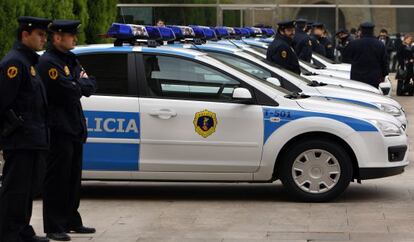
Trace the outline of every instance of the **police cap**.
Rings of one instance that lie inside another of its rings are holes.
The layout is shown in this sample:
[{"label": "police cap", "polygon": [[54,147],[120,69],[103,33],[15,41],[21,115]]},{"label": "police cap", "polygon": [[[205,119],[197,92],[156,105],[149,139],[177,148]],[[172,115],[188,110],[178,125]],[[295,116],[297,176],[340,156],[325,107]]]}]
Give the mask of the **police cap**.
[{"label": "police cap", "polygon": [[349,33],[347,29],[339,29],[336,33],[335,35],[344,34],[348,34]]},{"label": "police cap", "polygon": [[49,25],[49,30],[53,32],[62,33],[67,33],[76,34],[78,33],[78,29],[80,25],[80,21],[78,20],[54,20],[50,26]]},{"label": "police cap", "polygon": [[52,21],[48,19],[44,18],[35,17],[27,16],[22,16],[18,18],[19,28],[26,30],[29,29],[38,29],[47,30],[48,26]]},{"label": "police cap", "polygon": [[365,22],[360,24],[360,29],[374,29],[375,25],[373,23],[369,22]]},{"label": "police cap", "polygon": [[297,24],[305,24],[305,25],[309,22],[307,20],[303,18],[298,18],[300,19],[296,19],[295,22]]},{"label": "police cap", "polygon": [[295,27],[295,21],[282,21],[278,23],[278,26],[280,29],[293,28]]},{"label": "police cap", "polygon": [[313,23],[312,26],[314,28],[319,28],[324,29],[325,27],[326,26],[322,23],[321,23],[315,22],[317,23]]}]

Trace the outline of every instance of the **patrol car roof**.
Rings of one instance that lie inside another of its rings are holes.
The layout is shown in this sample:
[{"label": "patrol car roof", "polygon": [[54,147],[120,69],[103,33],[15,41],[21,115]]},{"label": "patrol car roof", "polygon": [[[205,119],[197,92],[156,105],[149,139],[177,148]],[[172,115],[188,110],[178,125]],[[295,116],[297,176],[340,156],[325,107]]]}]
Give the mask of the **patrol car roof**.
[{"label": "patrol car roof", "polygon": [[78,46],[72,51],[76,54],[86,53],[101,52],[110,52],[117,53],[134,52],[153,53],[174,54],[192,58],[196,58],[198,56],[202,56],[207,54],[198,51],[187,49],[170,47],[168,46],[160,46],[153,48],[154,47],[138,46],[127,46],[129,45],[121,46],[115,46],[112,44],[94,44],[92,45]]}]

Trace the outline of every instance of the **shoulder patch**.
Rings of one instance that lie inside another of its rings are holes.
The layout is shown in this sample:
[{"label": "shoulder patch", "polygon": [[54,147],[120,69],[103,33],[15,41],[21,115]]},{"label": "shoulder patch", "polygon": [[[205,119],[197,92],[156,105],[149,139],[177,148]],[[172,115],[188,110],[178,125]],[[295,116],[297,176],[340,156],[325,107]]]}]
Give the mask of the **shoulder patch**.
[{"label": "shoulder patch", "polygon": [[65,65],[64,67],[64,71],[66,76],[69,76],[70,72],[69,68],[67,68],[69,67]]},{"label": "shoulder patch", "polygon": [[32,76],[36,76],[36,71],[34,67],[32,65],[30,68],[30,72]]},{"label": "shoulder patch", "polygon": [[281,57],[284,58],[288,57],[287,56],[287,52],[286,51],[282,51],[281,53]]},{"label": "shoulder patch", "polygon": [[56,80],[58,76],[58,72],[56,68],[50,68],[48,72],[49,77],[53,80]]},{"label": "shoulder patch", "polygon": [[7,76],[11,79],[17,76],[18,72],[18,68],[15,66],[10,66],[7,70]]}]

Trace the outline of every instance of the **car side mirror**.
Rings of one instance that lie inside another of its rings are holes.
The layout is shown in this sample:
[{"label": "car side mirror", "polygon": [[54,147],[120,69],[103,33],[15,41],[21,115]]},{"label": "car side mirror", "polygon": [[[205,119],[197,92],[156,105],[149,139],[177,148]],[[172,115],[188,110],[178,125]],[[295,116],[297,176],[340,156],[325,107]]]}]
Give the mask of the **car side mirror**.
[{"label": "car side mirror", "polygon": [[279,87],[281,87],[281,83],[280,83],[279,79],[278,79],[274,77],[268,77],[266,80],[266,81],[271,83]]},{"label": "car side mirror", "polygon": [[235,100],[240,101],[247,104],[247,103],[251,103],[253,98],[251,93],[248,89],[244,88],[235,88],[233,92],[232,98]]}]

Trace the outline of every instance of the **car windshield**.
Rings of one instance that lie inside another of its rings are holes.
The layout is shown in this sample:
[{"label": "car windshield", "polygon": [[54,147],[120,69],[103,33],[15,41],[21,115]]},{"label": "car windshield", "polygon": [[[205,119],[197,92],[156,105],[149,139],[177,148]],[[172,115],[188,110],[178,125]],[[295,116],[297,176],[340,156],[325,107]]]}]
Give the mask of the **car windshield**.
[{"label": "car windshield", "polygon": [[[214,59],[219,61],[228,66],[260,82],[285,94],[290,94],[290,92],[289,91],[266,80],[266,74],[263,71],[259,70],[252,65],[248,65],[248,64],[240,60],[239,58],[226,55],[215,52],[208,52],[208,56],[209,56]],[[260,72],[262,73],[258,75],[252,74],[252,72],[256,72],[254,71]],[[270,77],[269,74],[267,77]]]}]

